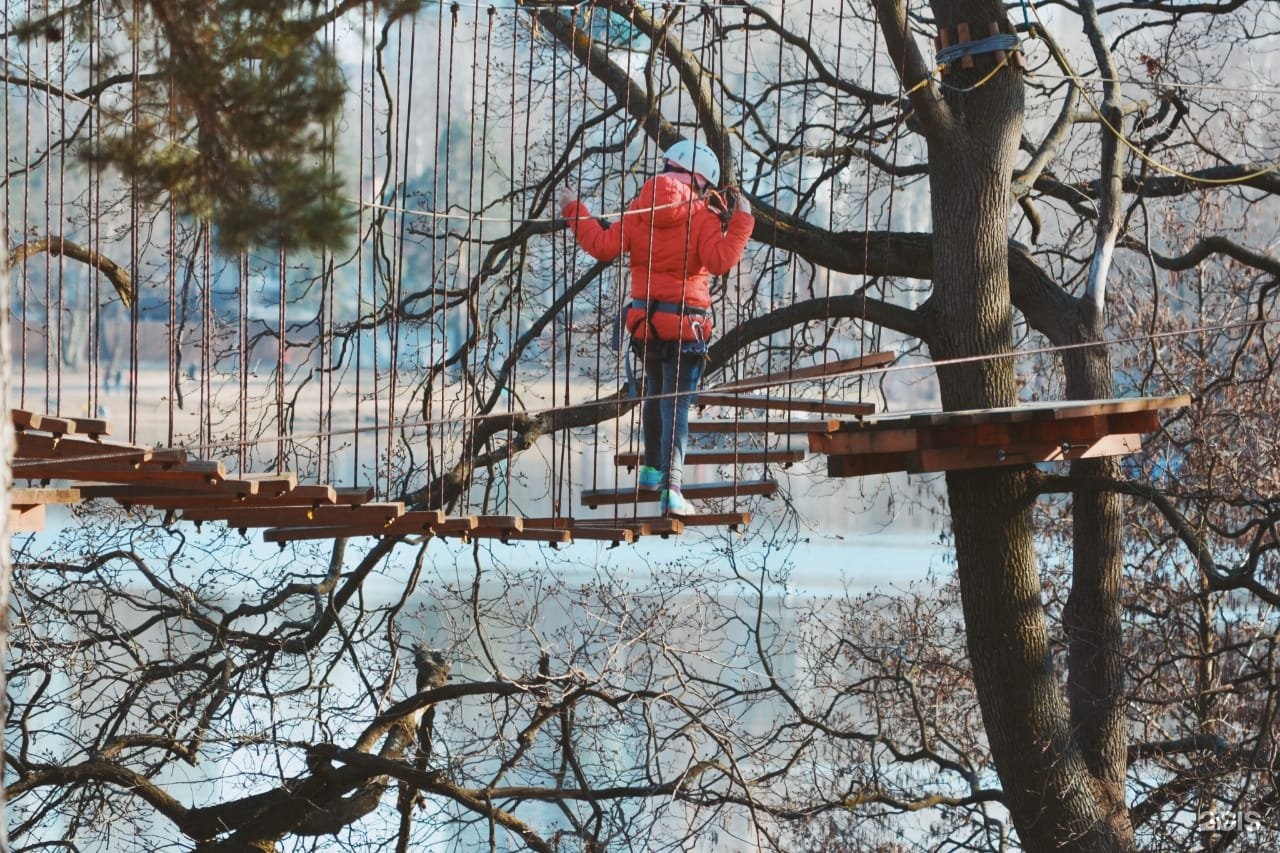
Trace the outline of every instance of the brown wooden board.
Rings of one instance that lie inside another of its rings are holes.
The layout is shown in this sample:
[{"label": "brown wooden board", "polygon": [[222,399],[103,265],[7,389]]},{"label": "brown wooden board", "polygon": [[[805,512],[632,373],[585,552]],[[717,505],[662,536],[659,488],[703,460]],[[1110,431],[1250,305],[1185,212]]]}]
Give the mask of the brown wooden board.
[{"label": "brown wooden board", "polygon": [[[785,466],[804,460],[807,454],[804,450],[787,448],[774,450],[764,449],[738,450],[690,451],[685,453],[684,461],[686,465],[776,464]],[[619,467],[636,468],[642,463],[642,453],[632,451],[615,453],[615,462]]]},{"label": "brown wooden board", "polygon": [[827,460],[827,472],[829,477],[856,477],[882,474],[908,470],[912,452],[899,452],[897,453],[863,454],[845,455],[832,453]]},{"label": "brown wooden board", "polygon": [[[776,493],[778,486],[777,481],[772,479],[736,481],[714,483],[684,484],[681,491],[684,499],[693,500],[755,495],[770,495]],[[626,504],[659,501],[659,492],[655,490],[640,491],[633,488],[609,489],[585,490],[581,493],[581,504],[592,508],[602,505]]]},{"label": "brown wooden board", "polygon": [[331,526],[359,527],[367,525],[382,528],[404,513],[404,503],[372,503],[349,506],[322,505],[311,507],[196,508],[183,510],[183,519],[194,522],[222,521],[232,528]]},{"label": "brown wooden board", "polygon": [[[134,462],[149,461],[156,458],[156,451],[143,446],[102,442],[92,439],[72,436],[50,435],[30,431],[17,433],[15,437],[15,459],[68,459],[83,458]],[[186,457],[184,452],[179,458],[170,454],[163,457],[165,461],[184,462]]]},{"label": "brown wooden board", "polygon": [[909,460],[908,473],[921,473],[978,468],[1007,466],[1131,454],[1141,450],[1141,434],[1106,435],[1087,443],[1066,446],[1055,442],[1032,442],[1012,445],[1006,448],[978,447],[919,451]]},{"label": "brown wooden board", "polygon": [[[570,534],[572,540],[597,541],[605,541],[630,544],[634,542],[638,535],[630,528],[617,528],[588,525],[574,525],[564,529]],[[526,532],[539,528],[526,528]]]},{"label": "brown wooden board", "polygon": [[67,418],[35,413],[27,410],[15,409],[10,411],[12,422],[16,430],[39,430],[64,435],[76,433],[91,436],[107,435],[111,432],[108,422],[100,419],[84,418]]},{"label": "brown wooden board", "polygon": [[11,533],[19,533],[38,532],[44,529],[46,514],[45,505],[41,503],[32,505],[12,505],[9,511],[8,530]]},{"label": "brown wooden board", "polygon": [[293,541],[322,540],[331,540],[381,535],[380,529],[374,529],[369,526],[352,527],[332,526],[302,526],[292,527],[267,528],[263,532],[264,541],[282,544]]},{"label": "brown wooden board", "polygon": [[443,513],[436,511],[410,511],[393,519],[389,524],[291,526],[270,528],[263,532],[264,541],[281,543],[306,540],[394,536],[432,535],[444,519]]},{"label": "brown wooden board", "polygon": [[704,434],[709,433],[730,433],[734,434],[751,433],[791,434],[808,433],[824,433],[833,432],[840,428],[842,422],[836,419],[816,420],[793,420],[779,418],[767,420],[746,420],[742,419],[724,420],[692,421],[688,424],[690,433]]},{"label": "brown wooden board", "polygon": [[258,496],[263,498],[280,497],[293,491],[299,486],[297,475],[290,472],[280,472],[278,473],[246,473],[239,475],[241,479],[256,481],[258,485]]},{"label": "brown wooden board", "polygon": [[71,504],[80,502],[83,498],[79,489],[66,487],[50,488],[20,488],[11,488],[10,492],[11,506],[26,506],[56,504]]},{"label": "brown wooden board", "polygon": [[870,370],[891,363],[896,357],[893,353],[881,352],[855,358],[845,359],[807,367],[803,367],[777,373],[745,378],[723,382],[709,388],[710,392],[757,390],[773,386],[789,384],[802,380],[819,379],[865,370]]},{"label": "brown wooden board", "polygon": [[697,406],[722,406],[753,409],[807,412],[825,414],[862,416],[875,412],[874,404],[857,401],[808,399],[779,397],[767,397],[741,393],[700,392],[696,398]]},{"label": "brown wooden board", "polygon": [[448,517],[440,524],[435,526],[435,534],[444,536],[461,534],[469,532],[477,527],[478,521],[476,516],[463,516],[461,517]]},{"label": "brown wooden board", "polygon": [[1025,403],[1012,407],[945,412],[935,410],[872,414],[855,421],[844,422],[837,432],[857,432],[928,427],[1059,420],[1084,417],[1107,416],[1145,412],[1157,412],[1184,407],[1190,403],[1189,395],[1166,397],[1121,398],[1083,401],[1041,401]]},{"label": "brown wooden board", "polygon": [[809,435],[810,450],[817,453],[840,454],[866,454],[897,453],[914,450],[919,446],[919,429],[886,429],[882,430],[848,431],[843,430],[829,434],[814,433]]},{"label": "brown wooden board", "polygon": [[[223,484],[212,486],[205,485],[184,489],[109,483],[76,483],[84,499],[113,499],[125,506],[146,505],[161,509],[267,506],[305,506],[337,503],[337,492],[332,486],[307,484],[298,486],[289,492],[274,497],[260,494],[248,494],[225,488]],[[262,481],[246,480],[258,487]]]},{"label": "brown wooden board", "polygon": [[752,517],[750,512],[731,512],[729,513],[705,513],[693,514],[678,516],[684,526],[724,526],[732,528],[749,526]]},{"label": "brown wooden board", "polygon": [[653,516],[644,517],[623,517],[615,519],[575,519],[575,525],[584,527],[597,525],[622,527],[631,530],[638,536],[656,535],[664,538],[673,535],[678,535],[683,532],[685,525],[683,521],[675,517]]},{"label": "brown wooden board", "polygon": [[573,534],[568,530],[540,529],[526,529],[518,530],[503,528],[479,527],[465,535],[470,539],[481,538],[494,539],[507,543],[522,541],[535,541],[553,543],[571,543]]},{"label": "brown wooden board", "polygon": [[374,493],[372,488],[368,487],[338,487],[335,489],[336,497],[336,503],[342,505],[356,505],[366,503],[372,500]]},{"label": "brown wooden board", "polygon": [[196,460],[179,465],[153,465],[149,463],[132,464],[119,462],[68,460],[18,460],[13,463],[13,475],[15,479],[104,481],[123,484],[150,485],[160,488],[172,488],[179,487],[197,489],[201,487],[237,483],[234,489],[249,494],[256,493],[257,485],[249,481],[228,481],[225,468],[219,463]]}]

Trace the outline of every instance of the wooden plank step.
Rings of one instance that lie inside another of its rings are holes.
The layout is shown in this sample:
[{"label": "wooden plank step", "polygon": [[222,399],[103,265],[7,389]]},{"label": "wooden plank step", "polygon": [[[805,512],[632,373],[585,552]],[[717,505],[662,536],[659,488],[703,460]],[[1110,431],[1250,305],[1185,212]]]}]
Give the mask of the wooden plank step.
[{"label": "wooden plank step", "polygon": [[105,420],[88,418],[67,418],[35,413],[27,410],[13,409],[10,414],[13,425],[17,431],[38,430],[60,435],[77,434],[97,436],[110,434],[109,424]]},{"label": "wooden plank step", "polygon": [[796,420],[780,418],[765,420],[747,420],[743,419],[696,421],[689,422],[689,432],[698,434],[715,433],[719,434],[728,433],[738,434],[747,433],[796,434],[822,434],[835,432],[841,428],[842,421],[837,419],[815,420]]},{"label": "wooden plank step", "polygon": [[80,490],[74,487],[38,488],[29,488],[22,487],[10,489],[11,506],[27,506],[57,504],[71,504],[80,502],[83,498]]},{"label": "wooden plank step", "polygon": [[[632,544],[639,534],[627,527],[608,527],[589,525],[575,525],[565,528],[570,535],[572,541],[605,541],[617,544]],[[531,529],[526,527],[526,532]]]},{"label": "wooden plank step", "polygon": [[249,528],[301,526],[374,526],[381,528],[405,513],[404,503],[373,503],[345,506],[338,505],[267,507],[194,508],[182,510],[184,520],[196,522],[221,521],[231,528]]},{"label": "wooden plank step", "polygon": [[205,492],[159,492],[149,489],[150,495],[140,491],[129,494],[105,494],[100,496],[111,497],[124,506],[150,506],[157,509],[214,509],[219,507],[233,509],[284,507],[306,508],[325,505],[360,506],[367,501],[358,501],[342,505],[337,498],[336,490],[327,486],[303,486],[289,492],[276,495],[240,495],[209,490]]},{"label": "wooden plank step", "polygon": [[221,463],[201,460],[190,461],[177,465],[144,463],[134,464],[112,461],[71,460],[18,460],[13,463],[13,477],[17,479],[48,480],[82,480],[126,484],[149,485],[165,488],[179,487],[197,489],[203,486],[224,486],[248,494],[256,494],[257,484],[251,481],[229,479],[225,468]]},{"label": "wooden plank step", "polygon": [[[157,451],[145,446],[102,442],[88,438],[59,435],[46,435],[34,432],[17,432],[15,438],[15,459],[63,459],[84,458],[134,462],[149,461],[155,458]],[[161,452],[161,458],[174,461],[185,461],[185,452],[179,457]]]},{"label": "wooden plank step", "polygon": [[801,380],[826,378],[864,370],[871,370],[891,363],[896,357],[893,353],[881,352],[858,357],[833,361],[808,367],[796,368],[786,371],[724,382],[711,387],[709,391],[740,391],[757,390],[778,385],[790,384]]},{"label": "wooden plank step", "polygon": [[[75,483],[85,499],[113,499],[124,506],[144,505],[162,509],[206,508],[212,507],[287,506],[303,506],[338,503],[337,490],[327,485],[300,485],[289,492],[275,496],[259,494],[246,494],[225,488],[221,485],[184,489],[109,483]],[[244,481],[260,489],[263,482],[259,480],[249,479]],[[356,505],[368,499],[351,502]]]},{"label": "wooden plank step", "polygon": [[[687,484],[682,486],[682,494],[684,498],[692,500],[759,495],[771,495],[776,493],[778,486],[777,481],[772,479],[735,481],[717,483]],[[590,508],[605,505],[627,504],[659,501],[659,494],[658,490],[649,490],[639,491],[633,488],[585,490],[581,493],[581,503]]]},{"label": "wooden plank step", "polygon": [[440,524],[435,526],[434,531],[435,535],[446,536],[467,533],[475,529],[478,525],[478,516],[463,516],[461,517],[448,517]]},{"label": "wooden plank step", "polygon": [[438,511],[409,511],[395,518],[388,524],[324,525],[304,525],[269,528],[263,532],[264,541],[282,544],[291,541],[369,537],[431,535],[444,520],[444,514]]},{"label": "wooden plank step", "polygon": [[578,530],[593,529],[624,529],[630,531],[636,537],[655,535],[665,538],[670,535],[677,535],[683,531],[684,526],[680,519],[660,516],[648,517],[623,516],[615,518],[602,517],[598,518],[567,518],[563,517],[541,518],[526,518],[526,527]]},{"label": "wooden plank step", "polygon": [[702,392],[697,395],[696,402],[699,407],[710,406],[721,406],[768,410],[808,412],[823,414],[862,416],[874,413],[876,409],[874,404],[857,401],[809,399],[761,396],[739,393]]},{"label": "wooden plank step", "polygon": [[259,485],[258,496],[262,498],[279,497],[294,491],[299,485],[297,475],[291,472],[277,472],[275,473],[244,473],[240,475],[241,479],[257,481]]},{"label": "wooden plank step", "polygon": [[[804,460],[807,454],[803,449],[785,448],[787,449],[738,451],[732,450],[691,451],[685,453],[684,461],[686,465],[776,464],[787,466]],[[639,452],[631,451],[615,453],[615,462],[619,467],[636,468],[641,464],[643,455]]]},{"label": "wooden plank step", "polygon": [[558,544],[572,542],[572,535],[570,530],[536,529],[524,529],[518,530],[479,527],[463,536],[464,540],[480,538],[496,539],[507,544],[524,541],[534,541]]}]

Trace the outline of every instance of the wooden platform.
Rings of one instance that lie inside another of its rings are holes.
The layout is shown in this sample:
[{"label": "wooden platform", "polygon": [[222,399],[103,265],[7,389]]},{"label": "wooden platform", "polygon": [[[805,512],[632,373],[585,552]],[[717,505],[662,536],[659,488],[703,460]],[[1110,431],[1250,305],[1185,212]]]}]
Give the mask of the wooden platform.
[{"label": "wooden platform", "polygon": [[1137,452],[1141,446],[1141,435],[1158,430],[1160,413],[1189,405],[1189,396],[1035,403],[1000,409],[953,412],[920,412],[873,416],[841,424],[836,430],[809,434],[810,449],[828,456],[828,475],[835,477],[861,476],[899,471],[919,473],[1064,461]]},{"label": "wooden platform", "polygon": [[[751,518],[745,513],[706,513],[677,517],[640,516],[637,507],[658,501],[659,492],[632,487],[581,491],[584,507],[617,506],[613,518],[534,518],[474,515],[448,517],[437,511],[411,511],[399,502],[373,502],[373,490],[303,482],[289,472],[231,474],[217,461],[193,459],[182,448],[155,448],[105,440],[111,430],[104,420],[54,417],[16,409],[11,414],[17,435],[13,472],[15,480],[36,481],[32,487],[14,486],[9,526],[14,533],[40,530],[48,504],[108,498],[126,507],[150,507],[198,524],[216,522],[238,530],[265,529],[264,538],[272,542],[364,536],[429,536],[565,543],[581,540],[625,543],[646,535],[671,536],[697,525],[744,527]],[[691,431],[714,433],[772,433],[806,435],[810,451],[826,455],[829,476],[846,477],[902,471],[915,473],[1064,461],[1139,452],[1142,435],[1160,429],[1160,413],[1189,405],[1189,396],[1035,403],[993,410],[862,415],[854,419],[709,420],[690,423]],[[804,458],[803,450],[694,450],[685,457],[688,464],[788,464]],[[685,485],[682,494],[691,501],[775,494],[778,482],[765,478]],[[807,378],[847,364],[795,370],[752,381]],[[618,453],[615,461],[634,468],[639,454]],[[740,400],[744,386],[718,390]]]}]

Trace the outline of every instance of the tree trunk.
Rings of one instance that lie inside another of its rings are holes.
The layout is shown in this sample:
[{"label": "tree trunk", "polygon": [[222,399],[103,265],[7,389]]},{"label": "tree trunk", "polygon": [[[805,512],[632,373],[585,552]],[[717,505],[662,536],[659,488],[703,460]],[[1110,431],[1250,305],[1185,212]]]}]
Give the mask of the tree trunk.
[{"label": "tree trunk", "polygon": [[[1068,695],[1073,733],[1092,776],[1105,819],[1116,839],[1130,849],[1133,845],[1133,830],[1124,796],[1128,744],[1122,644],[1121,588],[1123,572],[1123,497],[1111,492],[1088,492],[1073,495],[1073,570],[1071,588],[1063,616],[1068,649]],[[1064,357],[1068,396],[1073,399],[1104,399],[1114,396],[1113,378],[1105,346],[1068,350]],[[1073,462],[1073,475],[1112,478],[1119,477],[1119,462],[1111,457]],[[1088,320],[1080,325],[1080,343],[1102,341],[1101,325]],[[1097,317],[1091,306],[1082,302],[1082,314],[1088,318]]]},{"label": "tree trunk", "polygon": [[[1042,600],[1031,513],[1033,497],[1030,469],[1001,468],[949,473],[946,478],[969,652],[986,731],[1014,823],[1024,846],[1031,850],[1066,849],[1097,851],[1127,848],[1132,842],[1113,831],[1088,762],[1073,737],[1072,726],[1054,668]],[[1010,180],[1022,127],[1023,95],[1021,75],[1007,66],[983,82],[995,61],[988,55],[976,58],[973,70],[952,69],[941,92],[945,108],[927,132],[935,245],[933,309],[940,323],[929,343],[936,362],[1009,353],[1012,346],[1012,306],[1009,290],[1007,230]],[[950,410],[1002,407],[1016,404],[1016,378],[1012,359],[996,357],[943,365],[938,371],[943,407]],[[1009,28],[999,4],[988,0],[934,0],[939,29],[967,23],[974,34],[985,34],[991,20]]]}]

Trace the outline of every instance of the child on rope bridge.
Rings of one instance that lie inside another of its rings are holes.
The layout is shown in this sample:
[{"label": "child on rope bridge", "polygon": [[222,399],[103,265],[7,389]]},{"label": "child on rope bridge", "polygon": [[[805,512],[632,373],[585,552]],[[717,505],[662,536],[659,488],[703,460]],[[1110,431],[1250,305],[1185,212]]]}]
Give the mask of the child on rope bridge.
[{"label": "child on rope bridge", "polygon": [[561,212],[582,248],[598,260],[611,261],[626,251],[631,265],[631,300],[623,317],[634,349],[644,363],[643,411],[644,456],[639,475],[640,489],[660,489],[661,512],[676,515],[688,514],[689,508],[681,493],[682,467],[688,434],[689,409],[712,331],[709,277],[726,273],[739,262],[755,224],[748,201],[736,187],[728,190],[733,203],[729,207],[716,188],[721,173],[718,158],[708,146],[681,139],[664,152],[665,171],[647,181],[619,220],[603,224],[565,187],[557,196]]}]

